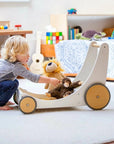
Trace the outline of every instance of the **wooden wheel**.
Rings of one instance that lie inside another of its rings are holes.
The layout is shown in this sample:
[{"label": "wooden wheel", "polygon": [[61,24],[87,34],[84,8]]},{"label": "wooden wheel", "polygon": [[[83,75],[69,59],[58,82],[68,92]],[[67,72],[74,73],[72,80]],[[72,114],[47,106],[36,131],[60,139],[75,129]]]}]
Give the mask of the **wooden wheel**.
[{"label": "wooden wheel", "polygon": [[95,110],[100,110],[107,106],[110,100],[110,93],[107,87],[102,84],[95,84],[91,86],[87,89],[87,90],[85,94],[85,101],[87,105],[91,108]]},{"label": "wooden wheel", "polygon": [[16,104],[18,104],[19,92],[19,90],[17,89],[13,96],[13,99]]},{"label": "wooden wheel", "polygon": [[26,114],[27,114],[31,113],[35,111],[37,106],[36,100],[32,97],[28,96],[26,96],[22,98],[19,103],[19,107],[22,112]]}]

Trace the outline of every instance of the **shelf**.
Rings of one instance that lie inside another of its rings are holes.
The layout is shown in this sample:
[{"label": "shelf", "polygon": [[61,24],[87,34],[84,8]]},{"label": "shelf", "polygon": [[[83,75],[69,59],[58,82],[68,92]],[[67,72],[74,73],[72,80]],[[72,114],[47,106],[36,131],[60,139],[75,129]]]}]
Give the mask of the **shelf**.
[{"label": "shelf", "polygon": [[81,26],[83,31],[81,32],[84,32],[88,30],[94,30],[98,32],[102,32],[105,28],[114,28],[114,14],[72,14],[74,15],[68,14],[54,14],[56,15],[51,15],[50,22],[52,26],[56,28],[57,31],[59,31],[63,32],[64,40],[67,40],[68,38],[68,26],[72,27],[70,28],[77,26]]},{"label": "shelf", "polygon": [[114,16],[114,14],[65,14],[68,16]]},{"label": "shelf", "polygon": [[32,34],[32,31],[30,30],[0,30],[0,35],[11,35],[9,36],[16,35],[21,35],[25,37],[26,37],[26,34]]}]

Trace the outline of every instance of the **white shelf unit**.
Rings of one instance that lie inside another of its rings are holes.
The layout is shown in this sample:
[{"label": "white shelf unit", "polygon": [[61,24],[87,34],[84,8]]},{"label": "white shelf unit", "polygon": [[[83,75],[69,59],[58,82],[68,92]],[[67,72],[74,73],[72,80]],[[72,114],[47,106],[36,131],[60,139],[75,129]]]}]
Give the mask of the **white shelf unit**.
[{"label": "white shelf unit", "polygon": [[104,30],[102,29],[109,28],[114,28],[114,14],[110,15],[100,15],[102,14],[96,15],[75,15],[59,14],[53,14],[52,16],[51,14],[50,22],[52,26],[56,28],[56,31],[60,31],[63,32],[64,40],[67,40],[68,38],[68,26],[72,27],[77,26],[81,26],[83,31],[84,32],[88,30],[97,30],[95,31],[100,32]]}]

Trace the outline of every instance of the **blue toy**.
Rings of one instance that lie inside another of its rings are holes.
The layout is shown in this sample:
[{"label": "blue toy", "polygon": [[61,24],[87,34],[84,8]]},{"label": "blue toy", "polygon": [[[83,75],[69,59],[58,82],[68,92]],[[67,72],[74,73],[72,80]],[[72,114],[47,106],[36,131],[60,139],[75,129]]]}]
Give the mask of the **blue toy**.
[{"label": "blue toy", "polygon": [[68,14],[77,14],[77,10],[73,8],[70,9],[66,11],[68,11]]},{"label": "blue toy", "polygon": [[8,29],[8,26],[6,25],[5,24],[4,29]]}]

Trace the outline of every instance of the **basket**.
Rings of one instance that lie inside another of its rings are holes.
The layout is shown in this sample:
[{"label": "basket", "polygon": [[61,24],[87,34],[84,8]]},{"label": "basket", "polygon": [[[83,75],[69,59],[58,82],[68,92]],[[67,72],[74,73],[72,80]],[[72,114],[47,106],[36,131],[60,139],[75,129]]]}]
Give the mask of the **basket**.
[{"label": "basket", "polygon": [[106,37],[111,37],[112,33],[114,30],[114,28],[106,28],[102,31],[106,33]]},{"label": "basket", "polygon": [[41,44],[41,53],[46,57],[55,57],[55,49],[54,45],[46,44]]}]

